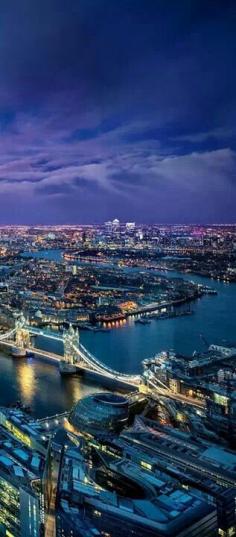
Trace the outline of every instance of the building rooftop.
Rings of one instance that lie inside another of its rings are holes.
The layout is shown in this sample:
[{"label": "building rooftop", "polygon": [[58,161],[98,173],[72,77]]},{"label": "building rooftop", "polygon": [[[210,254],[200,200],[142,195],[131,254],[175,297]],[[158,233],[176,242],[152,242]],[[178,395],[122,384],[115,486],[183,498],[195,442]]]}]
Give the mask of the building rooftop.
[{"label": "building rooftop", "polygon": [[15,482],[24,486],[31,486],[31,482],[42,478],[44,466],[44,458],[42,454],[24,445],[2,426],[0,426],[0,474],[6,475]]},{"label": "building rooftop", "polygon": [[126,457],[120,459],[113,456],[107,455],[105,448],[96,449],[96,455],[91,453],[89,458],[84,457],[85,449],[81,448],[67,448],[62,463],[59,493],[60,508],[72,516],[78,515],[83,506],[89,505],[96,512],[104,512],[127,521],[141,525],[144,529],[165,535],[173,535],[191,524],[195,521],[215,509],[205,501],[197,496],[190,490],[186,493],[176,482],[164,473],[156,475],[134,462],[129,461]]},{"label": "building rooftop", "polygon": [[189,468],[192,472],[201,473],[219,482],[228,484],[228,486],[236,486],[236,455],[232,451],[216,446],[208,441],[191,439],[190,435],[183,438],[176,434],[175,430],[169,427],[162,428],[154,421],[143,418],[139,419],[139,429],[134,427],[122,433],[121,437],[125,440],[132,444],[138,443],[139,448],[145,452],[155,454],[159,458],[168,460],[178,468]]},{"label": "building rooftop", "polygon": [[201,459],[207,462],[208,461],[212,464],[216,466],[220,466],[224,468],[233,472],[236,472],[236,454],[228,450],[219,447],[211,446],[203,452],[199,459]]}]

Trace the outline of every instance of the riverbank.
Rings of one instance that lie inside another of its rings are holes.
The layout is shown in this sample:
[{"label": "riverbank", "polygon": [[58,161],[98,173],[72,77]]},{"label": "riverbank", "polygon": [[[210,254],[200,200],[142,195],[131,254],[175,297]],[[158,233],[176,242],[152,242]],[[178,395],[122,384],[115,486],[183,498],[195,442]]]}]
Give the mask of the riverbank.
[{"label": "riverbank", "polygon": [[[227,284],[223,282],[215,281],[214,287],[219,293],[212,296],[207,295],[195,301],[193,306],[194,314],[173,319],[167,319],[162,323],[152,319],[150,325],[135,324],[133,317],[124,324],[118,325],[112,330],[105,332],[82,331],[80,335],[82,344],[86,346],[98,359],[115,369],[127,373],[139,373],[141,369],[141,361],[154,355],[161,350],[172,349],[191,356],[194,350],[205,350],[202,335],[208,343],[234,343],[236,338],[235,333],[236,309],[236,284]],[[33,414],[39,417],[67,410],[81,397],[90,393],[102,390],[101,386],[87,382],[79,377],[61,378],[56,365],[43,362],[33,358],[16,360],[0,352],[0,406],[21,400],[24,404],[32,406]],[[212,286],[212,280],[186,274],[169,272],[170,277],[184,277],[199,284]],[[58,349],[59,342],[41,340],[40,344],[42,348],[62,353],[62,348]]]}]

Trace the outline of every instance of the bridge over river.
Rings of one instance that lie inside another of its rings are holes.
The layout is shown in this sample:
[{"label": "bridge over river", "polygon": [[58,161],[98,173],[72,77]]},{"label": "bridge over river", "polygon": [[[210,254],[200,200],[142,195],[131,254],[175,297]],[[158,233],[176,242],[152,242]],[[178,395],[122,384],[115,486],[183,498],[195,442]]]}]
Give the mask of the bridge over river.
[{"label": "bridge over river", "polygon": [[[4,333],[0,334],[0,344],[19,352],[19,356],[31,352],[36,356],[57,362],[59,365],[63,363],[73,367],[73,371],[80,373],[88,373],[98,378],[100,383],[102,381],[128,389],[135,389],[146,392],[150,391],[156,395],[168,397],[179,401],[186,404],[202,407],[203,403],[180,394],[173,394],[167,386],[160,381],[151,379],[147,387],[144,383],[142,376],[122,373],[111,368],[100,361],[80,342],[79,331],[75,329],[71,326],[60,335],[44,329],[43,330],[29,324],[22,313],[16,318],[14,327]],[[57,340],[63,342],[64,352],[63,356],[55,353],[37,348],[33,345],[32,338],[35,336],[42,336],[48,339]]]}]

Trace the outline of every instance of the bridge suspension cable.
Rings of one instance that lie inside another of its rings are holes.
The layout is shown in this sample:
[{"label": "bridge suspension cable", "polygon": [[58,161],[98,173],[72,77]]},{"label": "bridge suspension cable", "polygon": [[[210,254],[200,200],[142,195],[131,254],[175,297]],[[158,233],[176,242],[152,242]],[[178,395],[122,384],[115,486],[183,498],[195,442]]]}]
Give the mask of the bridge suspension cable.
[{"label": "bridge suspension cable", "polygon": [[105,372],[110,375],[110,376],[128,380],[128,379],[133,380],[138,380],[141,378],[137,375],[131,375],[119,372],[107,366],[101,362],[96,358],[80,343],[79,348],[78,347],[74,347],[76,351],[84,360],[86,362],[91,366],[103,373]]},{"label": "bridge suspension cable", "polygon": [[[131,375],[124,373],[119,372],[115,370],[104,364],[100,361],[91,353],[78,341],[78,346],[72,343],[72,347],[74,350],[82,359],[88,366],[104,375],[105,373],[108,377],[129,381],[140,383],[140,375]],[[31,334],[40,335],[50,339],[57,340],[63,342],[64,340],[63,336],[56,335],[54,334],[28,325],[23,315],[17,320],[15,327],[4,334],[0,334],[0,341],[5,339],[12,338],[17,332],[20,329],[28,330]]]},{"label": "bridge suspension cable", "polygon": [[30,333],[40,336],[40,335],[49,339],[57,340],[58,341],[63,341],[63,340],[62,336],[55,335],[51,332],[47,331],[40,330],[42,329],[33,328],[30,326],[25,327],[28,329]]},{"label": "bridge suspension cable", "polygon": [[171,389],[159,379],[155,378],[156,379],[150,378],[152,379],[148,379],[148,383],[152,385],[153,387],[166,390],[167,392],[171,392]]},{"label": "bridge suspension cable", "polygon": [[16,328],[14,328],[12,329],[7,332],[3,334],[0,334],[0,341],[2,341],[6,339],[11,338],[16,332]]}]

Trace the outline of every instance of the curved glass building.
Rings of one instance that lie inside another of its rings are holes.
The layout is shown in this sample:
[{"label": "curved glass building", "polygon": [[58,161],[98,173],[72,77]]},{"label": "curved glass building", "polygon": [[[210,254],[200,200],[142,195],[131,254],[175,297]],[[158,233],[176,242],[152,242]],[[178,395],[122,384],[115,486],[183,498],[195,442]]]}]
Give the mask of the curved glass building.
[{"label": "curved glass building", "polygon": [[75,429],[82,432],[96,432],[98,433],[104,431],[119,431],[127,424],[129,408],[128,405],[128,400],[123,396],[110,393],[99,393],[90,395],[78,401],[73,408],[68,419]]}]

